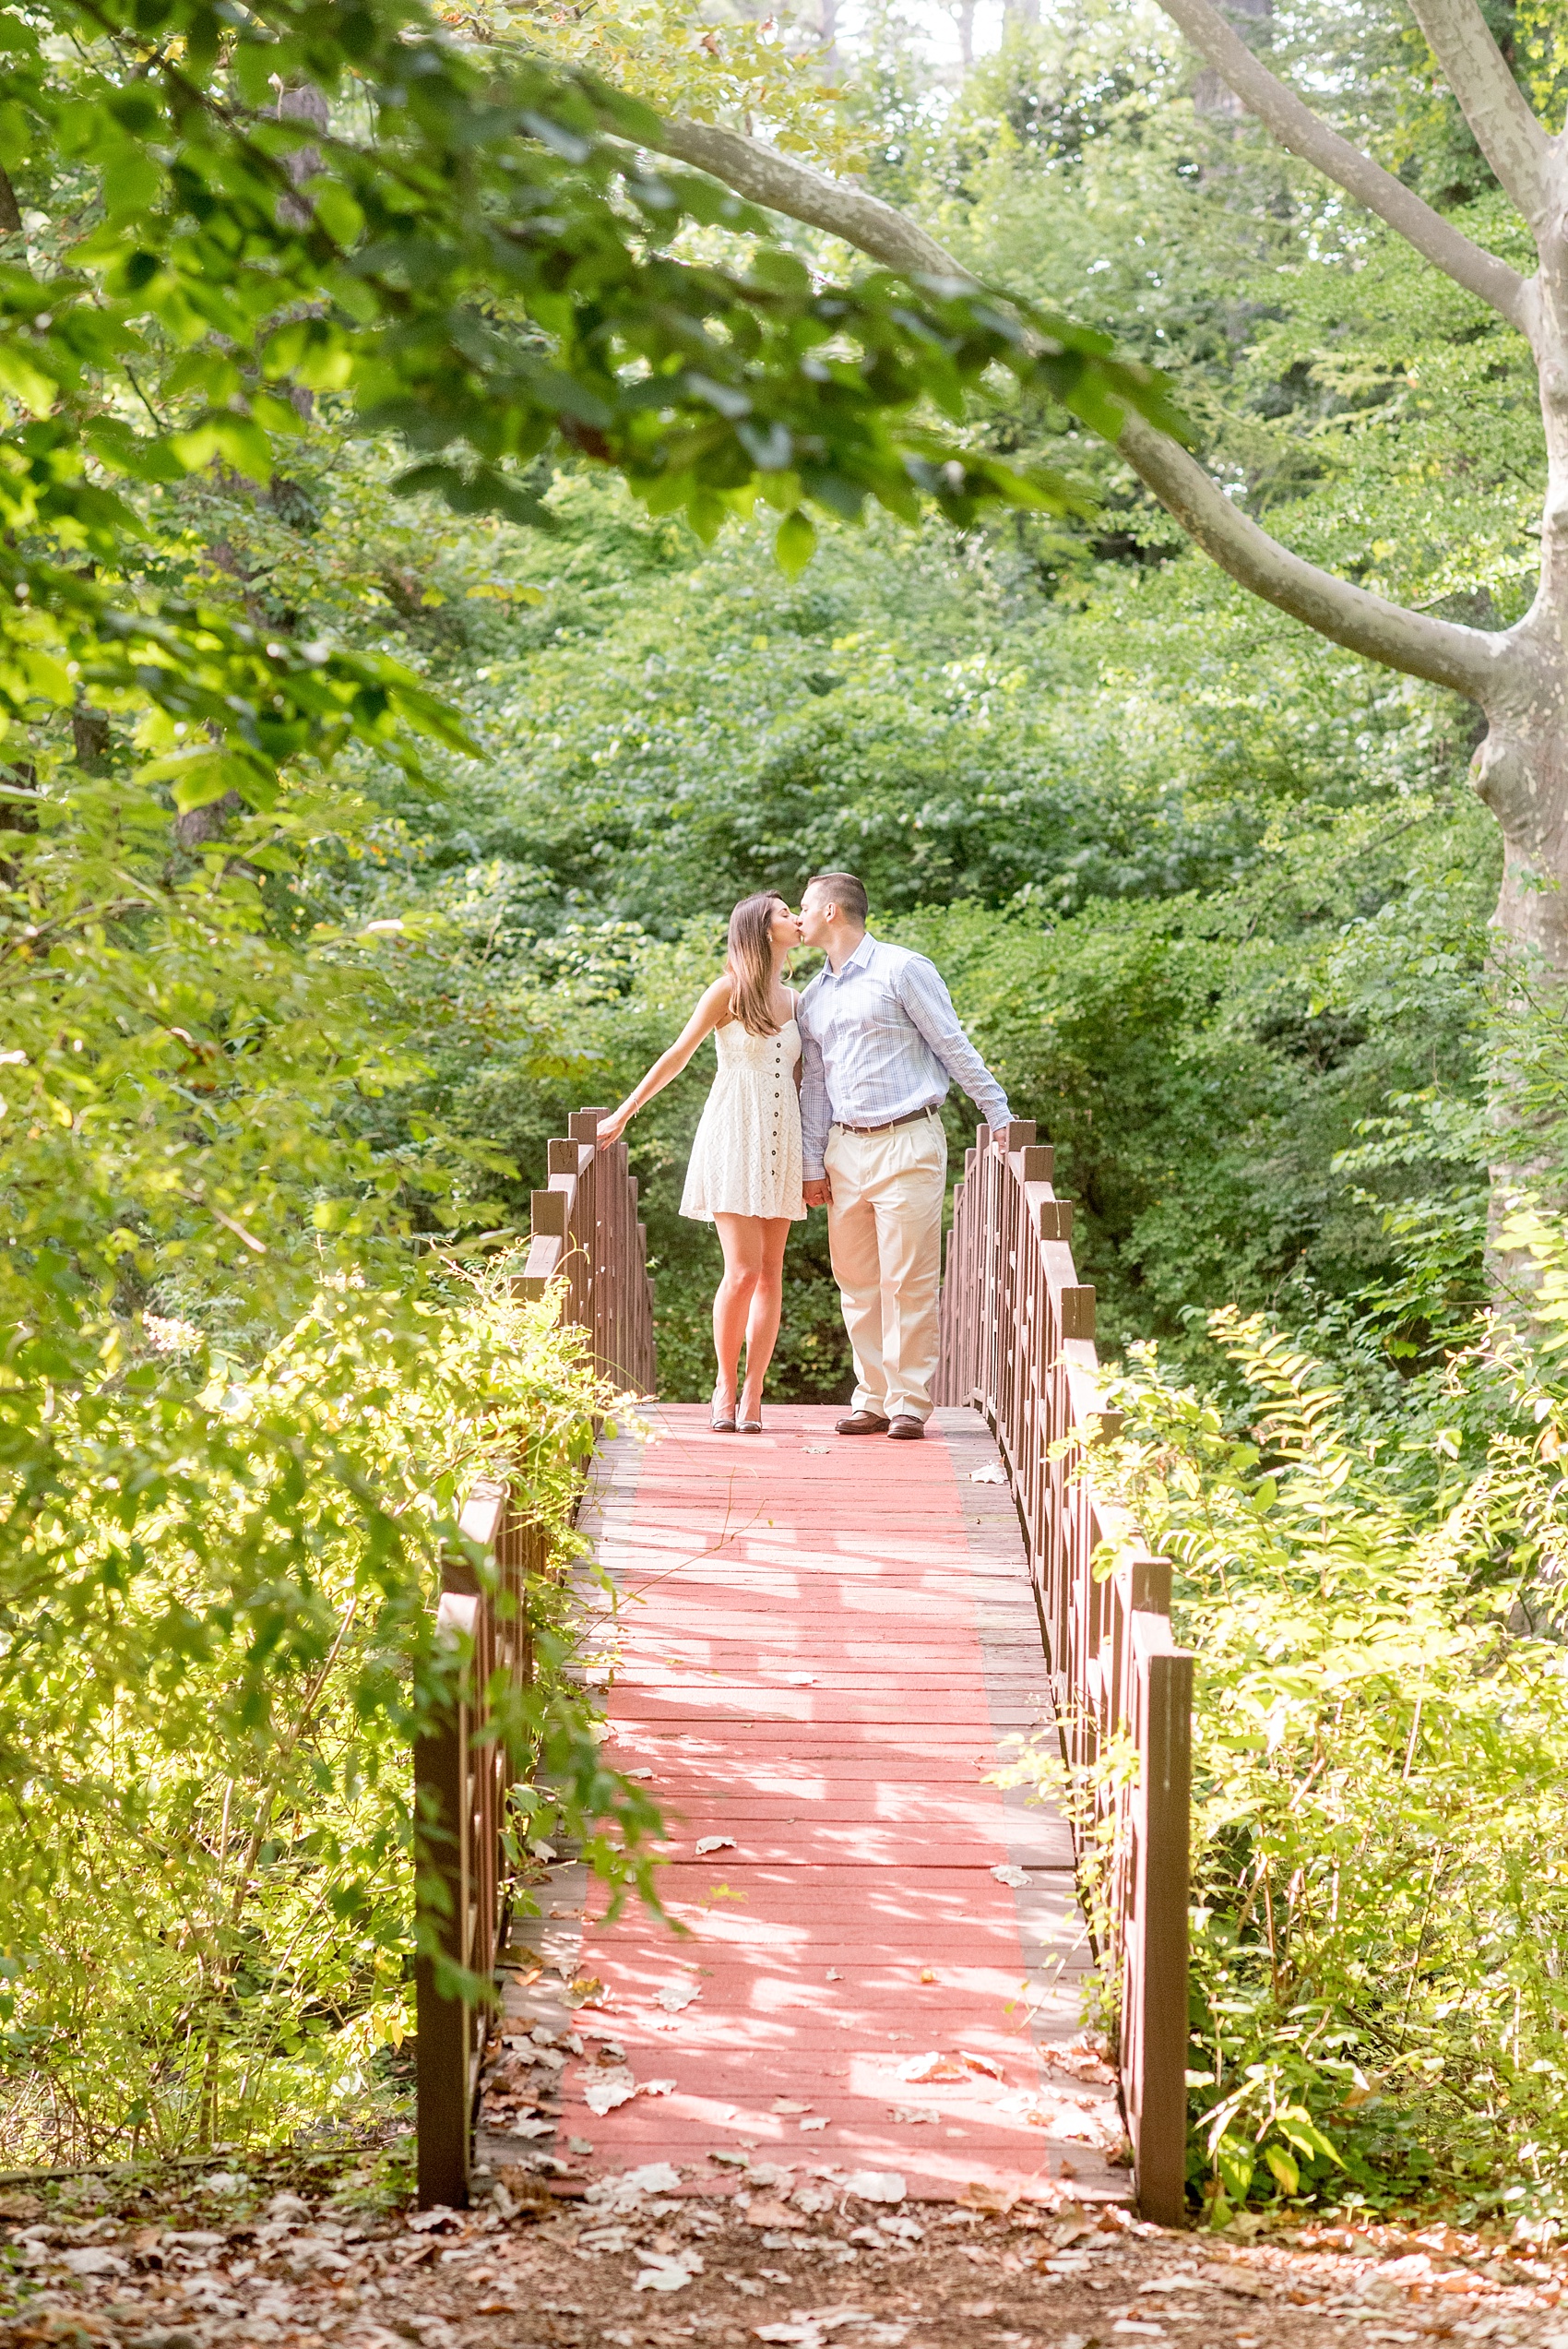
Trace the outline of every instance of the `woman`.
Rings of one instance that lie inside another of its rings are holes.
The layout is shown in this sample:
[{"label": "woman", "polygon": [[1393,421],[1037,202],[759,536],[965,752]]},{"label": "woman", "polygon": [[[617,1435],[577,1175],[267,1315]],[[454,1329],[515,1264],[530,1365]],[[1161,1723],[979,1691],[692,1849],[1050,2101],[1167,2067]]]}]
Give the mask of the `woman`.
[{"label": "woman", "polygon": [[598,1129],[601,1148],[617,1140],[638,1108],[682,1072],[708,1031],[715,1031],[719,1072],[698,1125],[681,1204],[682,1215],[717,1224],[726,1268],[713,1304],[713,1329],[718,1372],[710,1418],[714,1432],[737,1433],[737,1379],[742,1341],[746,1345],[745,1383],[739,1401],[739,1433],[760,1433],[763,1384],[780,1319],[783,1257],[791,1222],[804,1219],[799,1096],[801,1042],[795,1016],[799,999],[783,983],[789,957],[800,941],[799,922],[778,894],[763,891],[737,904],[730,919],[726,972],[705,991],[683,1031]]}]

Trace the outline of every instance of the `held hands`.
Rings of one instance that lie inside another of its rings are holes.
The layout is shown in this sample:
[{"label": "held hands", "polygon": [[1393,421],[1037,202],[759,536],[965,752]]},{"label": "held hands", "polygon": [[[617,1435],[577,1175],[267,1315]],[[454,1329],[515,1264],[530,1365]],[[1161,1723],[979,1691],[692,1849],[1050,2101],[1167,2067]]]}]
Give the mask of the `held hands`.
[{"label": "held hands", "polygon": [[832,1196],[830,1180],[826,1176],[820,1178],[804,1180],[802,1184],[802,1196],[807,1208],[825,1207],[830,1204]]}]

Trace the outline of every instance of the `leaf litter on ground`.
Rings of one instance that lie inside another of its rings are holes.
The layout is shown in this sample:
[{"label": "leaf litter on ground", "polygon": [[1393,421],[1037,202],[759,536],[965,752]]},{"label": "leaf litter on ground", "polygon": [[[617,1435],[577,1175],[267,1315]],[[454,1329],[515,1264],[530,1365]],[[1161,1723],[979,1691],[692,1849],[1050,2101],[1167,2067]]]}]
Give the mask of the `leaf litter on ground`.
[{"label": "leaf litter on ground", "polygon": [[[1249,2213],[1244,2233],[1177,2233],[1137,2223],[1125,2210],[1076,2200],[1065,2180],[968,2188],[959,2204],[913,2200],[906,2175],[818,2165],[802,2179],[776,2162],[684,2168],[659,2161],[609,2176],[543,2176],[522,2161],[502,2168],[469,2211],[408,2212],[390,2199],[373,2164],[359,2171],[267,2163],[237,2190],[148,2176],[7,2197],[0,2229],[17,2264],[0,2275],[0,2349],[171,2341],[184,2331],[202,2349],[325,2341],[350,2349],[534,2349],[543,2310],[555,2343],[663,2349],[675,2338],[656,2309],[678,2305],[677,2331],[733,2349],[756,2337],[788,2349],[998,2349],[995,2309],[1029,2342],[1064,2343],[1165,2336],[1183,2312],[1220,2337],[1244,2327],[1269,2349],[1345,2349],[1383,2333],[1391,2340],[1445,2334],[1527,2349],[1568,2349],[1568,2330],[1554,2303],[1568,2288],[1568,2248],[1498,2224],[1485,2234],[1451,2225],[1272,2224]],[[795,2224],[765,2232],[754,2221],[760,2201],[786,2208]],[[733,2200],[734,2184],[754,2188],[750,2213]]]}]

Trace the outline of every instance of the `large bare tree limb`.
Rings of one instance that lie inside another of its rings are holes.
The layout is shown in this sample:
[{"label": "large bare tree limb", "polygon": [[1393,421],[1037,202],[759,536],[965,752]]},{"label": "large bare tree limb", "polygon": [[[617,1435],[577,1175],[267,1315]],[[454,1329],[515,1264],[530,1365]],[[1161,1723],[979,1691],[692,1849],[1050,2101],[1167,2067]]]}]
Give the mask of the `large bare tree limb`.
[{"label": "large bare tree limb", "polygon": [[[1470,240],[1408,187],[1332,129],[1256,57],[1210,0],[1158,0],[1161,6],[1236,94],[1282,145],[1313,165],[1385,221],[1439,269],[1486,302],[1524,333],[1529,333],[1531,301],[1528,284],[1507,264]],[[1446,0],[1429,0],[1434,10]]]},{"label": "large bare tree limb", "polygon": [[1411,10],[1463,110],[1484,156],[1505,190],[1538,234],[1550,212],[1551,141],[1513,77],[1475,0],[1408,0]]},{"label": "large bare tree limb", "polygon": [[[1350,584],[1290,552],[1251,520],[1178,443],[1130,412],[1115,445],[1195,543],[1232,578],[1319,634],[1373,660],[1481,698],[1511,648],[1506,638],[1405,610]],[[753,201],[836,236],[891,268],[973,284],[973,275],[921,227],[891,206],[740,133],[677,119],[661,124],[657,149],[704,171]]]},{"label": "large bare tree limb", "polygon": [[659,149],[708,173],[748,199],[835,235],[900,273],[950,278],[968,283],[973,279],[932,237],[892,205],[852,186],[836,181],[802,161],[734,131],[673,117],[662,123]]},{"label": "large bare tree limb", "polygon": [[1327,638],[1370,659],[1483,701],[1514,648],[1507,638],[1409,611],[1338,578],[1289,551],[1242,513],[1204,468],[1175,441],[1130,413],[1116,447],[1192,539],[1238,583]]}]

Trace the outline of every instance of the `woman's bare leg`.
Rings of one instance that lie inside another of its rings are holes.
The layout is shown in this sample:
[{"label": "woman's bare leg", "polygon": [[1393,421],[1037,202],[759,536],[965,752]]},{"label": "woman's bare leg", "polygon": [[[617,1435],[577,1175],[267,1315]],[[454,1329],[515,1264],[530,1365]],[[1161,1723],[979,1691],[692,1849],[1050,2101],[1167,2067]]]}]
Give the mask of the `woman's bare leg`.
[{"label": "woman's bare leg", "polygon": [[746,1323],[746,1371],[740,1417],[749,1420],[760,1420],[764,1383],[776,1341],[781,1316],[783,1259],[791,1225],[789,1218],[754,1219],[762,1236],[762,1250]]},{"label": "woman's bare leg", "polygon": [[759,1217],[720,1213],[714,1218],[724,1253],[725,1273],[713,1298],[713,1333],[718,1371],[715,1401],[731,1412],[735,1407],[739,1357],[763,1260],[764,1238],[769,1225]]}]

